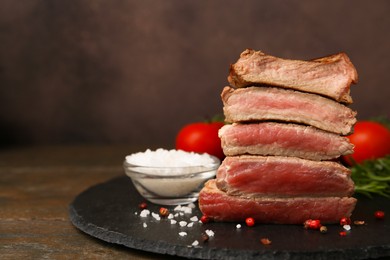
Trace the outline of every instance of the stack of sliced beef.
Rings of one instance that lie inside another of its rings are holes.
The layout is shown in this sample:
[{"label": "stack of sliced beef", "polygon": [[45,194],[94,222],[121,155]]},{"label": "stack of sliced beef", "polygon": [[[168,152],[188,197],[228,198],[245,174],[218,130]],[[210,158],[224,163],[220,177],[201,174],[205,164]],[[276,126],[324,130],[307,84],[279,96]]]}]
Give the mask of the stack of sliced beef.
[{"label": "stack of sliced beef", "polygon": [[350,216],[356,204],[356,199],[352,197],[354,184],[350,177],[351,171],[338,162],[339,156],[353,153],[353,146],[345,136],[351,132],[356,120],[356,113],[347,106],[353,102],[349,92],[351,83],[357,83],[357,72],[347,56],[342,53],[310,61],[288,60],[267,55],[259,51],[245,50],[236,63],[232,65],[228,79],[231,86],[225,87],[221,95],[224,106],[225,121],[230,124],[225,125],[219,132],[223,149],[226,156],[218,170],[216,179],[211,180],[206,183],[199,196],[199,207],[204,214],[217,221],[243,221],[248,217],[253,217],[257,222],[266,223],[297,224],[309,219],[319,219],[324,223],[338,222],[341,218]]}]

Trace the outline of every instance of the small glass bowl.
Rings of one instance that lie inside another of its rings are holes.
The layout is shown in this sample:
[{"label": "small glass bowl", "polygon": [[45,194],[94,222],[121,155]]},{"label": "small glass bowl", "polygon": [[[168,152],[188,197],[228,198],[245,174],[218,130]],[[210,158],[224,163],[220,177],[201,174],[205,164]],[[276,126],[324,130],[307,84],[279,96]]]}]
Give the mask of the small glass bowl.
[{"label": "small glass bowl", "polygon": [[131,164],[125,160],[123,165],[126,175],[130,177],[136,189],[144,198],[153,203],[165,205],[173,205],[186,204],[197,201],[199,193],[206,181],[214,177],[221,161],[216,157],[212,156],[213,163],[206,165],[179,167],[154,167]]}]

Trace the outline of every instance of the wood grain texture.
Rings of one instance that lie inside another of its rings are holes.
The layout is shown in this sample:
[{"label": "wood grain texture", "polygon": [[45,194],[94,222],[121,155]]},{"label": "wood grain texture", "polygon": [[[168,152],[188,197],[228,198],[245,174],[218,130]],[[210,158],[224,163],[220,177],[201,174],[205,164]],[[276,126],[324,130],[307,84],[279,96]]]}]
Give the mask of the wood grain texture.
[{"label": "wood grain texture", "polygon": [[66,147],[50,147],[18,148],[0,151],[0,259],[167,259],[166,256],[148,253],[106,243],[91,237],[81,232],[72,225],[68,216],[68,206],[78,194],[92,185],[103,182],[113,177],[123,174],[121,163],[125,155],[135,151],[144,150],[140,148],[120,146],[115,147],[93,146],[86,147],[80,146],[70,146]]}]

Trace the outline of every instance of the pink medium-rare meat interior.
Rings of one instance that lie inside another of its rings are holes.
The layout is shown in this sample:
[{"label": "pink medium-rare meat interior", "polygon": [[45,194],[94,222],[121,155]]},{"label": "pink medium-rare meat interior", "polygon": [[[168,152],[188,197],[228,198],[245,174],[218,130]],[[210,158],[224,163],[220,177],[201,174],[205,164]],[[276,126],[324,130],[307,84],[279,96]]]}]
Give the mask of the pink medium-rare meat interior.
[{"label": "pink medium-rare meat interior", "polygon": [[269,198],[247,198],[240,196],[230,196],[217,188],[214,179],[208,181],[205,186],[201,191],[199,197],[199,206],[202,213],[207,216],[216,221],[244,222],[247,217],[253,217],[257,223],[294,224],[301,224],[308,219],[319,219],[323,223],[338,223],[341,217],[349,217],[355,206],[356,202],[356,198],[346,197],[324,197],[320,198],[316,197]]},{"label": "pink medium-rare meat interior", "polygon": [[350,170],[337,162],[325,161],[314,161],[290,157],[269,156],[265,157],[261,156],[244,156],[226,157],[219,168],[217,172],[216,184],[219,189],[230,195],[239,195],[247,197],[329,197],[333,196],[338,197],[352,196],[354,190],[354,184],[350,176]]},{"label": "pink medium-rare meat interior", "polygon": [[351,83],[357,83],[358,78],[357,71],[346,54],[341,53],[309,61],[284,59],[268,55],[260,51],[256,51],[248,49],[241,53],[240,57],[235,64],[231,65],[228,80],[231,85],[237,87],[244,87],[256,84],[265,84],[294,89],[298,90],[327,96],[339,102],[348,103],[352,103],[352,97],[349,95]]},{"label": "pink medium-rare meat interior", "polygon": [[219,131],[219,136],[221,139],[221,145],[226,156],[233,156],[242,154],[265,155],[292,156],[302,158],[316,160],[328,160],[337,158],[343,155],[347,155],[353,153],[353,147],[348,138],[332,133],[328,132],[309,126],[302,125],[271,122],[259,122],[261,123],[241,124],[236,123],[224,125]]},{"label": "pink medium-rare meat interior", "polygon": [[348,107],[330,99],[317,95],[290,90],[270,87],[251,87],[236,89],[229,87],[225,87],[222,92],[221,95],[224,106],[223,108],[226,122],[248,122],[269,120],[299,123],[313,126],[323,130],[343,135],[349,134],[352,130],[352,128],[356,121],[356,113]]}]

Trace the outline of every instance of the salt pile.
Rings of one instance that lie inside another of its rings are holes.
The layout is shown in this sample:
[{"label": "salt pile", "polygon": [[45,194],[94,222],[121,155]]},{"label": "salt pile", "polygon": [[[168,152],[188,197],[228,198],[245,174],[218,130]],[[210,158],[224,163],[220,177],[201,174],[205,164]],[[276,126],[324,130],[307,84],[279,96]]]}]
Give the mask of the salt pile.
[{"label": "salt pile", "polygon": [[154,151],[148,149],[144,152],[140,152],[136,153],[126,156],[126,162],[130,164],[141,166],[150,167],[180,167],[203,166],[211,165],[215,164],[215,159],[206,153],[202,154],[191,152],[187,152],[180,150],[168,150],[161,148]]}]

